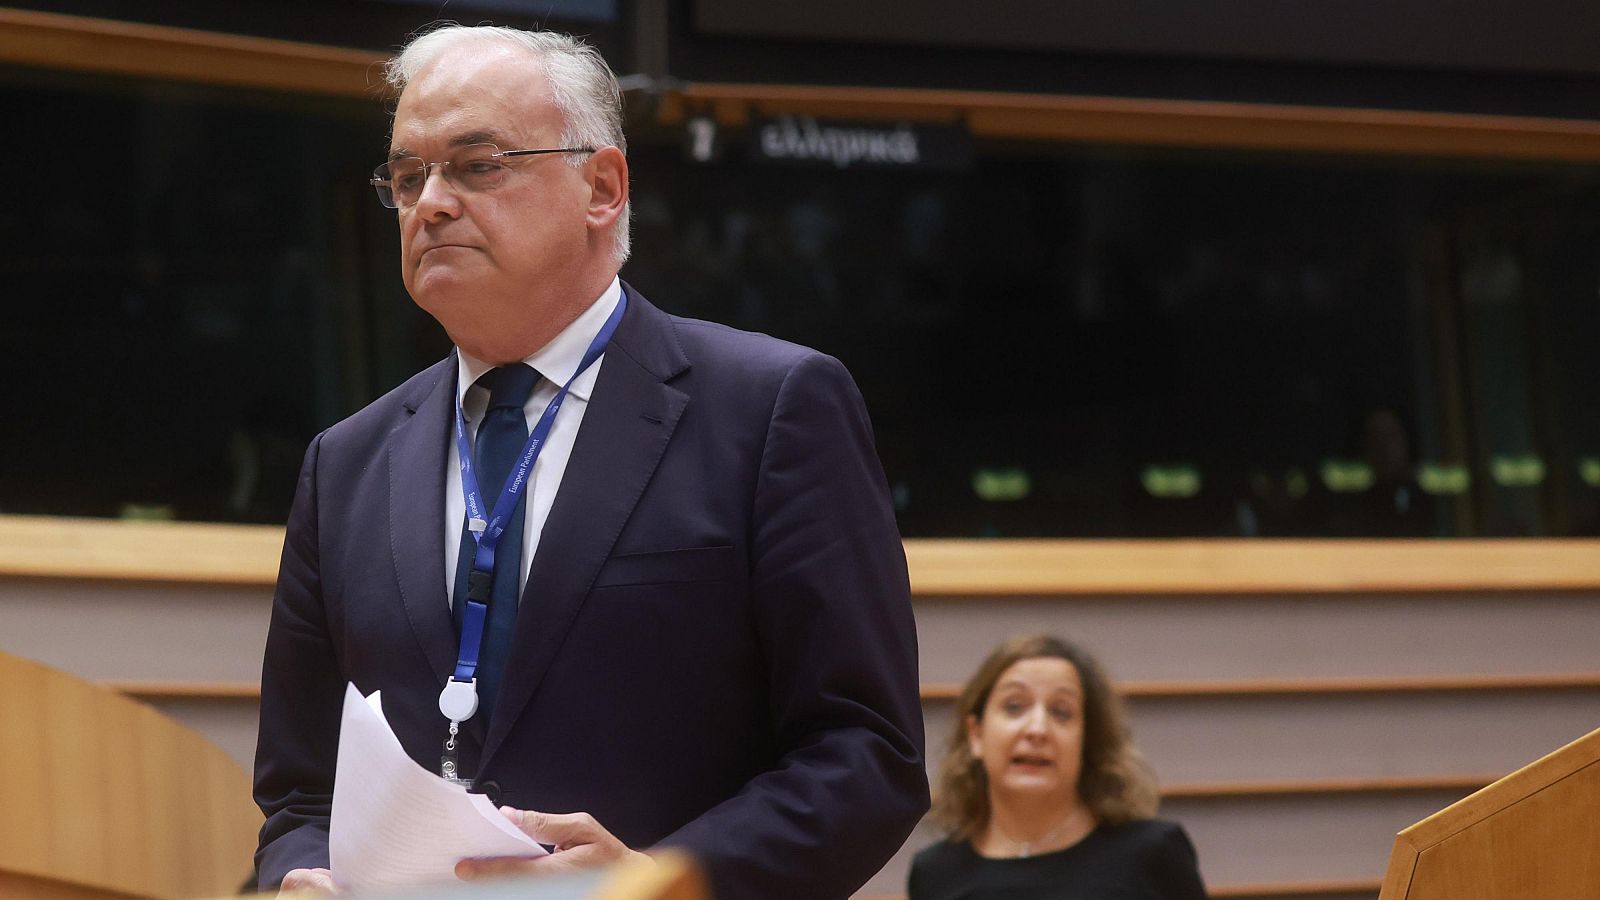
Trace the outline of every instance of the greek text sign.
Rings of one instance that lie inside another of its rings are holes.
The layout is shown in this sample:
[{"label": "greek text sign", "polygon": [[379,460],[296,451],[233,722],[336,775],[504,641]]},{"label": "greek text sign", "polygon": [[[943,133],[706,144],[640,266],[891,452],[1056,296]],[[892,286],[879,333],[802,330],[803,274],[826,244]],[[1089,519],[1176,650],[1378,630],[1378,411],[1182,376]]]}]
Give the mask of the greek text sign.
[{"label": "greek text sign", "polygon": [[972,137],[960,127],[901,123],[829,121],[800,116],[788,116],[770,119],[753,119],[749,152],[755,161],[841,169],[910,169],[963,170],[971,167],[973,155]]}]

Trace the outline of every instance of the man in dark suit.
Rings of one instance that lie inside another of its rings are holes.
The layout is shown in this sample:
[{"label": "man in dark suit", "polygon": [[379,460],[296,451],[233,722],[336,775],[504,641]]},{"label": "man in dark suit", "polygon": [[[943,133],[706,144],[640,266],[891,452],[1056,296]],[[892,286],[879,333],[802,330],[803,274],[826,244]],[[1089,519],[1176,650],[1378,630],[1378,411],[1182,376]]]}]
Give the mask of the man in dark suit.
[{"label": "man in dark suit", "polygon": [[[547,858],[462,863],[460,876],[602,864],[655,848],[684,847],[705,863],[719,897],[844,898],[894,853],[927,806],[915,641],[904,558],[862,401],[837,360],[786,342],[664,314],[615,276],[627,254],[628,178],[615,79],[595,52],[563,35],[448,27],[415,40],[389,67],[399,89],[390,161],[374,175],[380,198],[398,210],[405,284],[415,300],[445,325],[457,351],[318,437],[308,450],[288,528],[264,666],[255,795],[267,817],[257,856],[261,886],[328,888],[328,826],[344,683],[383,692],[385,714],[410,757],[438,772],[445,756],[535,839],[559,848]],[[481,708],[463,717],[451,753],[439,694],[446,685],[475,684]],[[484,475],[491,422],[525,440],[510,476]],[[514,515],[490,517],[503,480]],[[473,602],[486,616],[482,641],[471,640]],[[487,568],[479,544],[504,531]],[[484,651],[464,678],[465,644]]]}]

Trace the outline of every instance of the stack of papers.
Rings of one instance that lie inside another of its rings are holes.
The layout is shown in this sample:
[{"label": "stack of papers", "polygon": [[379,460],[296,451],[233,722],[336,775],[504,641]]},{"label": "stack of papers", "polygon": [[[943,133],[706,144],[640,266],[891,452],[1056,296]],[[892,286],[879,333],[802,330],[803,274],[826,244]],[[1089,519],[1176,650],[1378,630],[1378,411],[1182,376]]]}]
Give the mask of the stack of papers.
[{"label": "stack of papers", "polygon": [[348,684],[343,708],[329,838],[330,866],[335,882],[344,890],[363,891],[454,879],[454,865],[462,859],[489,857],[539,857],[547,851],[508,821],[483,794],[473,794],[418,765],[407,755],[383,715],[379,691],[364,700],[354,686]]}]

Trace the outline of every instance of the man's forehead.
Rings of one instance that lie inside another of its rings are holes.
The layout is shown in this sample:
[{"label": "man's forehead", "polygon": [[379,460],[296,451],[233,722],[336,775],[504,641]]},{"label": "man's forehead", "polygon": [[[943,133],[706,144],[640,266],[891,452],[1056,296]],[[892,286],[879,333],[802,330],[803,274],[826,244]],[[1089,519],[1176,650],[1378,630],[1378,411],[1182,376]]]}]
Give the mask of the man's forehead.
[{"label": "man's forehead", "polygon": [[480,55],[455,53],[429,64],[417,73],[401,94],[395,116],[392,146],[396,154],[426,143],[432,147],[457,146],[474,143],[516,144],[555,116],[540,64],[526,54],[506,52],[502,48],[484,47]]},{"label": "man's forehead", "polygon": [[[460,131],[446,135],[441,145],[450,148],[486,143],[495,144],[504,149],[521,149],[512,146],[519,140],[514,136],[498,128],[475,127],[468,130]],[[413,155],[418,151],[415,147],[406,145],[406,139],[420,144],[419,136],[413,135],[408,138],[397,131],[393,139],[393,144],[390,154],[391,159]],[[427,136],[427,140],[437,143],[439,139],[435,136]]]}]

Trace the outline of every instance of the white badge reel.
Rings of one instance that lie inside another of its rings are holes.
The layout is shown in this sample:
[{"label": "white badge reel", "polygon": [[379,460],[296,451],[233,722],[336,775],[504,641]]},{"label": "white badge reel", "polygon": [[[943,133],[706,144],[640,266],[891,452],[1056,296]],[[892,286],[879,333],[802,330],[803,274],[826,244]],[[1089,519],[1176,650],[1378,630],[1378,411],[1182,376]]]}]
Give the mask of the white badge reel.
[{"label": "white badge reel", "polygon": [[448,781],[470,789],[471,781],[461,777],[459,756],[456,743],[460,722],[470,718],[476,711],[478,704],[478,696],[476,692],[476,679],[464,682],[450,678],[439,697],[439,709],[449,720],[449,732],[444,744],[440,770],[441,777]]},{"label": "white badge reel", "polygon": [[472,718],[478,706],[478,696],[476,690],[476,679],[464,682],[450,678],[439,696],[439,708],[442,714],[454,724]]}]

